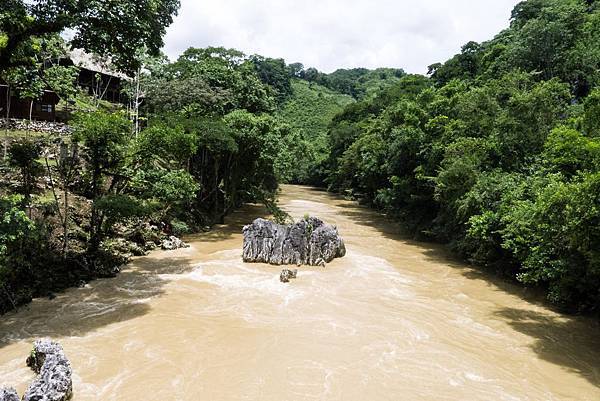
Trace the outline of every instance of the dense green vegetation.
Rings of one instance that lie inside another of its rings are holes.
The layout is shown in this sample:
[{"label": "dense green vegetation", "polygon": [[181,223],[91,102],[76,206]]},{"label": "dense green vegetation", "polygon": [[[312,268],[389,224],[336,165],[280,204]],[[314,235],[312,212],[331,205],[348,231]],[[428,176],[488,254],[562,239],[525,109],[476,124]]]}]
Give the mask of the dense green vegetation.
[{"label": "dense green vegetation", "polygon": [[281,160],[289,165],[286,176],[282,177],[286,181],[294,183],[315,184],[321,182],[324,178],[323,165],[328,153],[328,127],[335,115],[342,111],[345,106],[354,102],[350,96],[341,94],[314,83],[294,78],[291,84],[293,94],[280,108],[277,115],[285,122],[291,126],[293,133],[286,138],[288,151],[280,158],[285,160]]},{"label": "dense green vegetation", "polygon": [[292,131],[286,138],[286,143],[277,163],[285,168],[279,170],[286,172],[279,178],[284,182],[321,185],[326,177],[327,162],[329,151],[328,129],[334,117],[348,105],[353,103],[358,99],[367,99],[375,96],[378,92],[395,85],[405,73],[399,69],[381,68],[374,70],[362,69],[341,69],[329,74],[323,73],[313,68],[304,69],[304,65],[297,63],[288,65],[282,60],[265,59],[254,56],[252,60],[260,60],[263,66],[259,66],[258,71],[271,71],[270,77],[264,81],[278,88],[288,88],[278,91],[279,104],[277,114],[283,122],[291,126]]},{"label": "dense green vegetation", "polygon": [[[62,288],[51,284],[58,265],[71,264],[82,267],[70,270],[71,278],[57,280],[65,285],[93,277],[110,275],[123,260],[121,251],[140,253],[156,235],[147,224],[161,227],[165,234],[182,234],[221,222],[227,213],[244,202],[265,202],[272,208],[277,183],[286,166],[277,162],[283,153],[291,129],[275,117],[277,89],[262,82],[253,61],[240,52],[218,48],[188,49],[177,61],[170,63],[160,59],[148,61],[147,72],[141,80],[146,94],[144,107],[148,122],[144,130],[135,130],[124,111],[88,111],[77,115],[71,123],[75,133],[57,149],[61,156],[51,161],[41,155],[52,151],[52,145],[26,139],[13,142],[9,149],[9,167],[19,178],[21,198],[3,197],[4,220],[11,228],[0,247],[3,292],[0,296],[0,310],[7,310],[31,297]],[[37,183],[44,175],[50,182],[52,195],[49,202]],[[45,246],[39,257],[30,255],[33,245]],[[120,238],[133,244],[124,245]],[[71,212],[74,204],[78,213]]]},{"label": "dense green vegetation", "polygon": [[106,2],[83,0],[46,0],[40,1],[12,0],[3,0],[0,4],[0,70],[11,68],[20,68],[35,61],[39,55],[40,47],[39,42],[42,38],[59,34],[68,28],[73,34],[71,45],[112,59],[113,63],[124,70],[133,71],[139,66],[139,61],[134,56],[140,47],[156,55],[162,46],[162,40],[166,27],[170,25],[179,7],[179,0],[126,0]]},{"label": "dense green vegetation", "polygon": [[[130,218],[147,210],[133,202],[111,202],[123,189],[130,165],[132,140],[129,121],[119,114],[110,115],[98,112],[81,117],[76,126],[77,133],[71,140],[63,141],[58,148],[52,138],[38,137],[32,138],[27,131],[25,139],[13,141],[9,149],[5,141],[0,195],[0,313],[16,307],[36,296],[44,295],[92,278],[113,274],[122,259],[102,246],[104,237],[114,229],[109,224],[117,217]],[[77,73],[74,68],[58,64],[65,51],[59,33],[71,28],[73,35],[70,45],[111,58],[116,67],[129,72],[137,69],[141,63],[135,56],[137,48],[144,48],[147,53],[157,53],[162,45],[162,36],[178,7],[178,1],[126,2],[103,2],[53,0],[34,2],[19,0],[7,0],[0,3],[0,77],[20,98],[29,100],[31,105],[49,88],[65,100],[75,95],[74,81]],[[44,180],[51,189],[44,192]],[[54,152],[61,156],[49,156]]]},{"label": "dense green vegetation", "polygon": [[577,310],[598,310],[600,306],[600,108],[600,4],[596,1],[570,0],[530,0],[518,4],[512,14],[510,27],[488,42],[466,44],[460,53],[445,63],[430,66],[430,77],[404,76],[398,84],[364,101],[350,105],[335,118],[330,130],[329,173],[325,181],[332,190],[345,191],[401,220],[418,236],[450,243],[453,249],[476,263],[493,269],[527,284],[546,288],[551,302]]},{"label": "dense green vegetation", "polygon": [[373,70],[369,70],[364,68],[346,69],[339,69],[330,74],[323,73],[314,68],[304,69],[303,64],[292,64],[288,67],[292,76],[299,78],[308,82],[315,83],[337,92],[351,96],[358,100],[372,97],[379,91],[388,87],[399,80],[405,73],[402,69],[380,68]]}]

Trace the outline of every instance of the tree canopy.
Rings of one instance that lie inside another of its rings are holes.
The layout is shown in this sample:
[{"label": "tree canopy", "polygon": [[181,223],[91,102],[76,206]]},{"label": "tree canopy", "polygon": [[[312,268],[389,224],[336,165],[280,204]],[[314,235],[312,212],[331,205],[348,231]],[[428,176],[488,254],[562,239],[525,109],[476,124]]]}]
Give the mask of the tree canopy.
[{"label": "tree canopy", "polygon": [[600,160],[597,117],[600,70],[599,2],[575,0],[530,0],[519,3],[513,10],[510,27],[485,43],[468,42],[451,60],[429,66],[429,77],[403,76],[396,84],[346,108],[334,118],[329,130],[329,155],[325,183],[330,189],[349,193],[401,220],[417,237],[446,242],[465,258],[527,284],[546,288],[551,302],[578,310],[596,310],[600,309],[599,220],[597,183]]},{"label": "tree canopy", "polygon": [[16,0],[4,0],[0,5],[0,70],[24,64],[37,53],[36,39],[70,30],[72,33],[71,46],[107,57],[119,68],[128,72],[136,71],[138,64],[135,55],[138,49],[144,47],[152,54],[157,54],[163,44],[162,40],[166,27],[170,25],[179,7],[179,0],[121,0],[117,1],[91,0],[38,0],[34,1]]}]

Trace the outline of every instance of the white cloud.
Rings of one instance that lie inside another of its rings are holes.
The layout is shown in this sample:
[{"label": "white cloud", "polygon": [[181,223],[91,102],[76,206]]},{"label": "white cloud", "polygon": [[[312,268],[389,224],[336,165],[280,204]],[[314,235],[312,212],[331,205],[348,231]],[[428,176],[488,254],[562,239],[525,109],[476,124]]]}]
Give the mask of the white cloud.
[{"label": "white cloud", "polygon": [[282,0],[182,0],[182,6],[174,23],[168,30],[164,50],[172,59],[189,47],[222,46],[241,50],[248,54],[259,54],[270,57],[283,58],[289,63],[300,62],[327,72],[340,68],[367,67],[398,67],[414,73],[425,73],[428,65],[445,60],[457,53],[462,45],[471,40],[482,41],[489,39],[508,26],[510,11],[520,0],[308,0],[301,1]]}]

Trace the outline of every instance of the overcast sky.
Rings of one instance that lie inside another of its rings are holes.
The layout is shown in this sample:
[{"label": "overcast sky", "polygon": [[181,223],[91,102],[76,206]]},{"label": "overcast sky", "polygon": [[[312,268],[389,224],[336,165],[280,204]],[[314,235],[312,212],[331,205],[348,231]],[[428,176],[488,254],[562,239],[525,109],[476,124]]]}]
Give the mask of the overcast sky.
[{"label": "overcast sky", "polygon": [[471,40],[480,42],[491,38],[502,29],[508,27],[510,12],[519,0],[227,0],[182,0],[179,15],[167,32],[164,50],[172,60],[189,47],[221,46],[239,49],[246,53],[285,59],[288,63],[301,62],[307,67],[315,67],[324,72],[331,72],[338,68],[368,67],[398,67],[412,73],[426,73],[428,65],[445,60],[457,53],[462,45]]}]

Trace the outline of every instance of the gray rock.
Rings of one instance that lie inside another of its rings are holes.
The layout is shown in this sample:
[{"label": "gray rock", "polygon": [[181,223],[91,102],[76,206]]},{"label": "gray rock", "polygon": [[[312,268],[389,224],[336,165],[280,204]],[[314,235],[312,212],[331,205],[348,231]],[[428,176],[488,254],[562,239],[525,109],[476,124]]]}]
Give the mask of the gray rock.
[{"label": "gray rock", "polygon": [[162,250],[174,250],[182,248],[187,248],[190,246],[180,239],[174,236],[170,236],[162,241],[161,246]]},{"label": "gray rock", "polygon": [[243,247],[243,260],[247,262],[266,263],[277,265],[303,265],[323,266],[335,258],[344,256],[346,251],[344,243],[338,232],[336,227],[325,223],[317,218],[311,217],[290,225],[282,225],[263,219],[257,219],[251,224],[243,227],[244,238]]},{"label": "gray rock", "polygon": [[290,279],[294,279],[297,278],[297,274],[298,270],[297,269],[291,270],[287,269],[283,269],[280,274],[280,281],[284,283],[286,283],[290,281]]},{"label": "gray rock", "polygon": [[65,355],[61,344],[45,339],[36,341],[30,356],[27,359],[27,365],[33,369],[38,375],[28,388],[23,398],[23,401],[65,401],[70,399],[72,395],[72,369],[68,360]]},{"label": "gray rock", "polygon": [[1,388],[0,391],[0,401],[20,401],[17,392],[12,388]]}]

